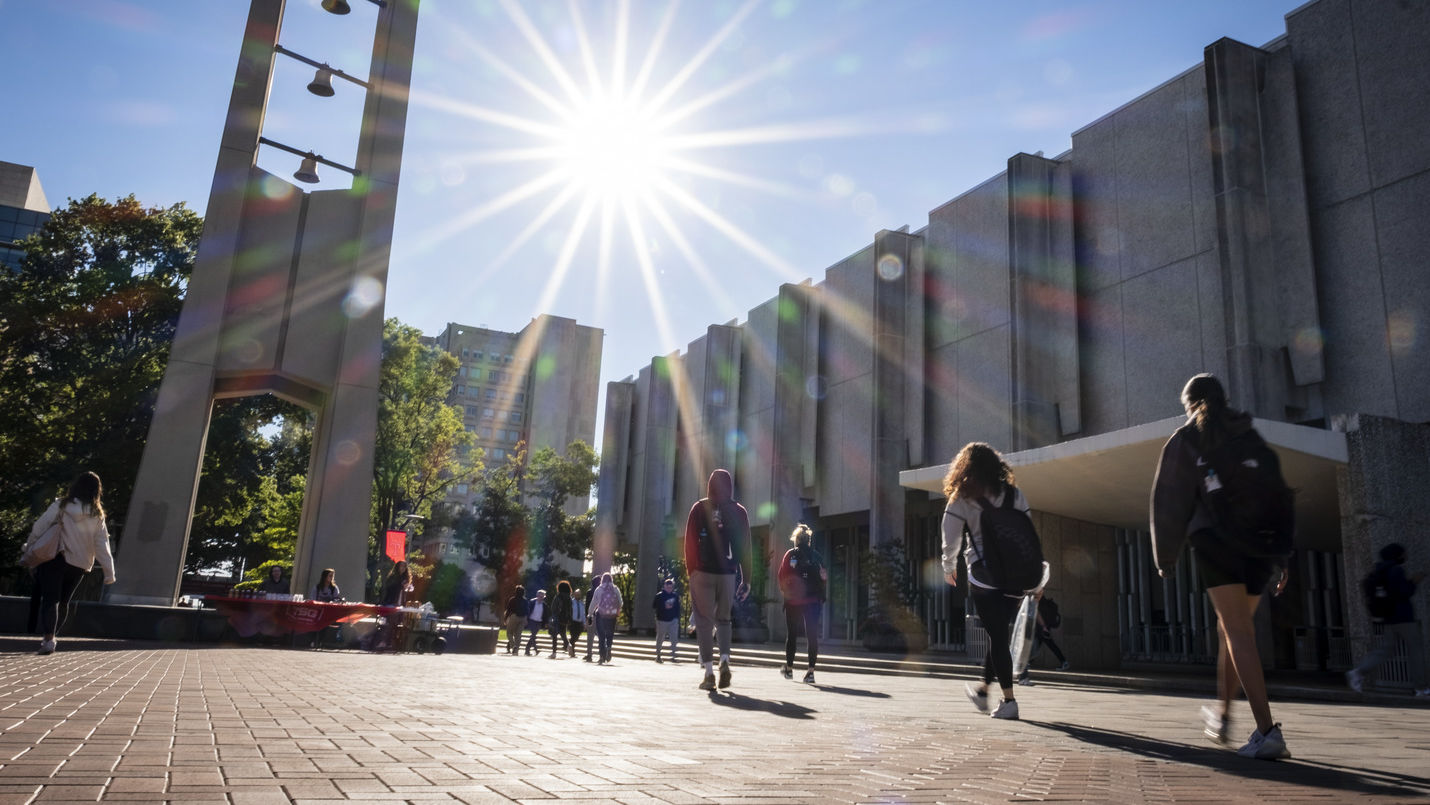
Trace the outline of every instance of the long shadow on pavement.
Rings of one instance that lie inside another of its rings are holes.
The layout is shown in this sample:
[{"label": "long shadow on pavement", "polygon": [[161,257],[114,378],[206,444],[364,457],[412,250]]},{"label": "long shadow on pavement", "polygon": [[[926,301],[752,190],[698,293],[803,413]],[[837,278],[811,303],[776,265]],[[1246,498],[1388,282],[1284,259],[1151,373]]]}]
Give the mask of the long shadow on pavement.
[{"label": "long shadow on pavement", "polygon": [[1332,790],[1354,791],[1369,795],[1393,797],[1424,796],[1430,792],[1430,783],[1425,778],[1297,760],[1266,761],[1243,758],[1229,750],[1207,748],[1149,738],[1145,736],[1069,723],[1023,720],[1023,723],[1063,733],[1079,741],[1154,759],[1193,764],[1239,776]]},{"label": "long shadow on pavement", "polygon": [[763,700],[728,691],[722,693],[712,692],[708,695],[713,704],[749,711],[761,711],[788,718],[803,719],[812,719],[816,710],[789,702]]},{"label": "long shadow on pavement", "polygon": [[883,692],[860,689],[826,685],[816,683],[812,686],[820,691],[844,695],[886,699],[891,698],[890,694]]}]

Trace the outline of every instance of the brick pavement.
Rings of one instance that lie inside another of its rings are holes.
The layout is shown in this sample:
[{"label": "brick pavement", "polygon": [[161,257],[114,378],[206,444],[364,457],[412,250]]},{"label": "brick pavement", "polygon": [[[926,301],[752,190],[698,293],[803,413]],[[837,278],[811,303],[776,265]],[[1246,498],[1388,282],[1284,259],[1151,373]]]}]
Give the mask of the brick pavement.
[{"label": "brick pavement", "polygon": [[[784,680],[771,668],[735,667],[735,687],[714,696],[697,690],[698,667],[618,658],[609,668],[565,658],[453,655],[439,657],[227,647],[196,648],[84,640],[67,641],[49,658],[30,654],[32,640],[0,639],[0,804],[77,801],[220,803],[485,802],[572,800],[666,803],[945,802],[1430,802],[1430,709],[1276,701],[1295,760],[1277,763],[1244,760],[1201,740],[1195,697],[1054,683],[1019,689],[1024,721],[998,723],[976,713],[963,697],[961,681],[825,672],[814,687]],[[1237,735],[1249,730],[1245,704],[1235,712]]]}]

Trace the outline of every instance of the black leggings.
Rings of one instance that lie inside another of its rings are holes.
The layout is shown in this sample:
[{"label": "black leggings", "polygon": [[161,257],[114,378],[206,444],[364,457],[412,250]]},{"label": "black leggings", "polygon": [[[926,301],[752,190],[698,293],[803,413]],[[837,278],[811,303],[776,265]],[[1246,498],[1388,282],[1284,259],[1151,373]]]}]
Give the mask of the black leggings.
[{"label": "black leggings", "polygon": [[984,661],[983,680],[990,685],[996,678],[1002,688],[1011,689],[1014,683],[1010,650],[1010,638],[1011,622],[1022,599],[1010,597],[999,591],[986,589],[974,586],[972,590],[972,598],[987,638]]},{"label": "black leggings", "polygon": [[38,630],[41,635],[55,634],[64,622],[70,601],[86,572],[67,563],[63,554],[57,554],[54,558],[38,566],[36,570],[35,582],[39,591],[39,607]]},{"label": "black leggings", "polygon": [[808,646],[808,668],[813,669],[816,664],[818,653],[818,637],[821,629],[822,603],[816,602],[805,604],[785,605],[787,635],[785,645],[787,665],[793,665],[796,652],[796,641],[800,625],[803,624]]}]

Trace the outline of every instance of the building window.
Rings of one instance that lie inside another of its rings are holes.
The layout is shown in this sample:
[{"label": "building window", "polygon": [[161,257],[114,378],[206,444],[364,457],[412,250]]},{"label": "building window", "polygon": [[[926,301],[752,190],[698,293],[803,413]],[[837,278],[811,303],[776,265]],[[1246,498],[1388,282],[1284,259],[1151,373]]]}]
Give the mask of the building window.
[{"label": "building window", "polygon": [[488,388],[485,395],[487,400],[493,400],[497,398],[497,393],[496,389]]},{"label": "building window", "polygon": [[509,421],[513,423],[521,423],[523,416],[521,411],[511,411],[509,415]]},{"label": "building window", "polygon": [[456,394],[461,395],[465,395],[466,391],[466,387],[463,385],[457,385],[456,388]]},{"label": "building window", "polygon": [[458,377],[467,377],[467,370],[465,366],[460,366],[458,372]]},{"label": "building window", "polygon": [[504,449],[500,448],[491,448],[491,454],[492,458],[497,459],[501,459],[505,457],[506,453]]},{"label": "building window", "polygon": [[514,401],[519,404],[524,403],[525,399],[525,394],[521,392],[517,392],[514,396]]},{"label": "building window", "polygon": [[478,412],[477,407],[472,405],[466,405],[465,408],[465,412],[467,416],[476,416]]},{"label": "building window", "polygon": [[480,380],[482,373],[482,369],[473,367],[469,371],[468,375],[471,379],[476,380]]},{"label": "building window", "polygon": [[493,429],[485,427],[480,430],[480,434],[482,438],[489,440],[493,439]]},{"label": "building window", "polygon": [[467,494],[468,490],[468,484],[464,483],[459,483],[457,486],[457,492],[460,494]]},{"label": "building window", "polygon": [[472,356],[474,360],[482,360],[484,356],[483,351],[473,351]]},{"label": "building window", "polygon": [[482,417],[485,419],[489,419],[493,418],[495,411],[491,408],[484,408],[483,410]]},{"label": "building window", "polygon": [[468,357],[469,351],[466,347],[461,350],[461,356],[464,358]]}]

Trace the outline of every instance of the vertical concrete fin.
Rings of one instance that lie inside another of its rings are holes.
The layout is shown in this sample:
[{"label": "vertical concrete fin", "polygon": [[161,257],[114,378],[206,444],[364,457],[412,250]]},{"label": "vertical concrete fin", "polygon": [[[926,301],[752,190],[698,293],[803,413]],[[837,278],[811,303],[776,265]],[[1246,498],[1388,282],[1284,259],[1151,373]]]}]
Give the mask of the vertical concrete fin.
[{"label": "vertical concrete fin", "polygon": [[1046,158],[1019,153],[1008,161],[1009,261],[1013,396],[1012,403],[1013,449],[1022,450],[1047,445],[1081,429],[1075,261],[1071,217],[1071,176],[1066,167]]},{"label": "vertical concrete fin", "polygon": [[904,531],[904,493],[898,482],[898,473],[909,466],[908,433],[906,429],[906,402],[910,389],[907,354],[910,273],[908,269],[915,236],[884,230],[875,235],[872,268],[874,273],[872,323],[872,453],[870,465],[870,544],[901,537]]}]

